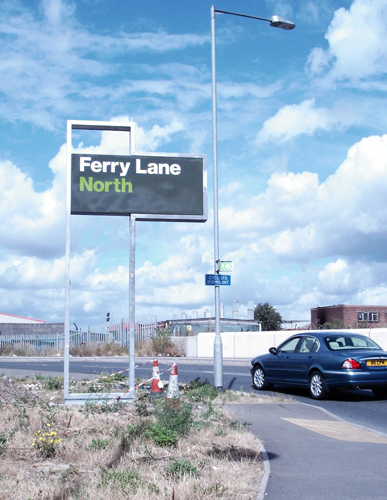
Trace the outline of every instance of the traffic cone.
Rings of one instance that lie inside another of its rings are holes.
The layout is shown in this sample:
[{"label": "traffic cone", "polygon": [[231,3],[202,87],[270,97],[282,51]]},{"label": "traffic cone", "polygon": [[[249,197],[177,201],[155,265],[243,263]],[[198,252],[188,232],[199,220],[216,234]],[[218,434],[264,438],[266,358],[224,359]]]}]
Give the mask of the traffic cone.
[{"label": "traffic cone", "polygon": [[174,363],[172,366],[172,368],[169,379],[167,394],[167,402],[170,404],[175,407],[179,407],[180,401],[180,397],[178,381],[178,376],[177,365]]},{"label": "traffic cone", "polygon": [[160,379],[158,363],[157,359],[154,359],[153,362],[152,381],[150,393],[151,396],[156,396],[160,395],[163,391],[163,384]]}]

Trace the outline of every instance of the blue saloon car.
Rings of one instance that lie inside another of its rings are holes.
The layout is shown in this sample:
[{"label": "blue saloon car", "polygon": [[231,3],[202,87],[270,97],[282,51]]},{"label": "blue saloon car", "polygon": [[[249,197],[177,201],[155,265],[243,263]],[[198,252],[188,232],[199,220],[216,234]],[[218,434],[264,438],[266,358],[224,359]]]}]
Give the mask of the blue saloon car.
[{"label": "blue saloon car", "polygon": [[371,339],[363,335],[340,331],[333,331],[327,330],[323,331],[296,334],[286,340],[276,348],[271,346],[268,354],[260,355],[251,360],[251,366],[252,381],[255,388],[259,390],[265,390],[272,386],[309,387],[310,396],[315,399],[324,399],[330,390],[371,389],[377,398],[387,396],[387,352]]}]

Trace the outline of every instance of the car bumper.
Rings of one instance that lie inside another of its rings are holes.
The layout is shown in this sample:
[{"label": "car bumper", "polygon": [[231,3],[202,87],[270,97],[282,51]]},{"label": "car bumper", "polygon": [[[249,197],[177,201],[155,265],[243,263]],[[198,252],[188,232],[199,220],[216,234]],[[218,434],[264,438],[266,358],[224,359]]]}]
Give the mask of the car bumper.
[{"label": "car bumper", "polygon": [[387,386],[387,372],[365,372],[361,370],[358,371],[354,370],[349,370],[347,371],[333,372],[324,374],[325,379],[328,387],[334,389],[370,389],[374,387],[380,387]]}]

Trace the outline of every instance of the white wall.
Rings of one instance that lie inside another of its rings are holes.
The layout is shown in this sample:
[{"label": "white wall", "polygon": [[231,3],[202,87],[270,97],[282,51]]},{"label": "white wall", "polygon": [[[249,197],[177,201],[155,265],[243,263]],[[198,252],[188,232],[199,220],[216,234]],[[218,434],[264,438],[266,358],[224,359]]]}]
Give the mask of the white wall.
[{"label": "white wall", "polygon": [[[223,347],[223,358],[249,358],[267,351],[269,347],[277,345],[289,336],[289,332],[223,332],[221,335]],[[198,357],[213,357],[213,351],[215,332],[202,332],[197,335],[197,353]]]},{"label": "white wall", "polygon": [[[221,333],[223,348],[223,358],[245,358],[250,359],[258,355],[268,352],[269,347],[276,346],[289,337],[298,333],[313,333],[308,330],[296,330],[292,331],[254,332],[225,332]],[[215,332],[201,332],[195,337],[175,337],[176,341],[187,357],[194,357],[213,358],[213,353]],[[383,349],[387,350],[387,328],[378,329],[373,329],[341,330],[344,331],[349,331],[365,335],[371,338],[380,345]]]}]

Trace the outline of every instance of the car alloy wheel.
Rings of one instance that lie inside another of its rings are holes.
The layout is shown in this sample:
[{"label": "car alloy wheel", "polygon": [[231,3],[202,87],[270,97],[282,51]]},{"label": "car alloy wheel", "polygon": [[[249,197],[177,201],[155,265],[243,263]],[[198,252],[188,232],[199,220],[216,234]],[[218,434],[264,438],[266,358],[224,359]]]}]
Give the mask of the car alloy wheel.
[{"label": "car alloy wheel", "polygon": [[324,399],[327,393],[327,389],[325,380],[321,374],[321,373],[317,372],[313,372],[310,378],[309,383],[309,388],[312,398],[317,399]]},{"label": "car alloy wheel", "polygon": [[263,390],[267,388],[268,386],[265,373],[262,367],[258,365],[254,370],[253,375],[253,384],[255,388],[259,390]]}]

